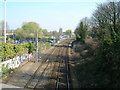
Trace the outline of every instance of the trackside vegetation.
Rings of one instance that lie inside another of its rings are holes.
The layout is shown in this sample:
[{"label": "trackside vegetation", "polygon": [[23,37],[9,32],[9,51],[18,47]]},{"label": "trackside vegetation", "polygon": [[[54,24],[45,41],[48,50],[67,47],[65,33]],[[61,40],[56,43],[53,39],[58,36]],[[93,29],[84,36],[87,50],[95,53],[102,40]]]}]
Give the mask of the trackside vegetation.
[{"label": "trackside vegetation", "polygon": [[[5,43],[1,43],[0,51],[1,55],[1,62],[11,59],[12,59],[18,55],[20,55],[26,53],[31,54],[29,53],[34,53],[35,49],[36,48],[34,43],[27,42],[23,44],[13,44]],[[1,68],[2,71],[0,73],[0,77],[9,77],[9,74],[12,72],[10,71],[14,71],[15,70],[10,68],[9,70],[6,66],[2,65]],[[48,42],[44,42],[44,45],[43,42],[39,42],[39,48],[38,46],[39,50],[46,49],[50,48],[51,46],[52,45]]]},{"label": "trackside vegetation", "polygon": [[18,55],[25,53],[32,53],[35,48],[35,45],[33,43],[27,42],[28,43],[20,44],[12,44],[2,43],[1,49],[0,53],[1,51],[1,61],[8,60],[6,59],[11,59]]},{"label": "trackside vegetation", "polygon": [[[94,53],[92,60],[88,60],[86,59],[85,58],[84,63],[79,63],[82,61],[78,60],[79,64],[76,64],[76,66],[78,70],[78,75],[81,77],[78,77],[81,83],[84,87],[90,87],[115,88],[120,88],[120,49],[120,2],[108,2],[99,5],[91,18],[91,25],[87,24],[87,26],[81,21],[79,26],[76,28],[75,33],[77,42],[81,42],[81,40],[85,40],[87,38],[85,32],[87,33],[87,36],[92,37],[92,38],[97,40],[99,44]],[[86,27],[92,27],[88,29],[90,30],[88,31],[87,31]]]}]

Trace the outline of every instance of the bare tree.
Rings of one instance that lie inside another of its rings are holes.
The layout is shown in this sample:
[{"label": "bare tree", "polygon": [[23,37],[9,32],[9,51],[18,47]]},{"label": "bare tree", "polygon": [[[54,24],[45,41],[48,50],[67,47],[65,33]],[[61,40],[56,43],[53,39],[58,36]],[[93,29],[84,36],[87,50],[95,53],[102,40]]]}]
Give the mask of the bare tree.
[{"label": "bare tree", "polygon": [[[1,21],[0,24],[0,34],[3,35],[4,31],[4,21]],[[9,27],[7,21],[6,24],[6,29],[9,30]]]},{"label": "bare tree", "polygon": [[118,39],[119,33],[119,27],[120,27],[118,23],[120,18],[119,15],[120,17],[119,13],[120,7],[118,2],[108,2],[110,3],[100,4],[97,9],[93,15],[93,22],[96,28],[97,26],[99,30],[98,31],[99,35],[99,39],[103,39],[102,40],[106,37],[110,37],[113,41],[116,41],[117,37]]}]

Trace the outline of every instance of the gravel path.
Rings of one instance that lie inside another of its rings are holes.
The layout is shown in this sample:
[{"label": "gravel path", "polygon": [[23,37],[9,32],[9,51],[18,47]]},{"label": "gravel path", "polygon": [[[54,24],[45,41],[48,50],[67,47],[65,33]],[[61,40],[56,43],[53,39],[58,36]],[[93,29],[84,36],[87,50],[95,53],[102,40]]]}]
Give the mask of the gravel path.
[{"label": "gravel path", "polygon": [[14,74],[8,82],[7,84],[9,85],[13,85],[21,87],[25,87],[24,86],[30,78],[32,76],[30,75],[34,75],[33,74],[36,70],[38,67],[40,63],[36,63],[30,62],[28,63],[14,73]]}]

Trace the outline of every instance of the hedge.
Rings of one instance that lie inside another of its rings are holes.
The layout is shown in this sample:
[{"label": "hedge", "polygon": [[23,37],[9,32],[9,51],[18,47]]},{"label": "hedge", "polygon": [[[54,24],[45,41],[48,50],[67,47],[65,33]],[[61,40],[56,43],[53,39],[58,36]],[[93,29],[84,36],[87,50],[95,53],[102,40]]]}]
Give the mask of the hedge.
[{"label": "hedge", "polygon": [[32,43],[29,42],[22,44],[14,44],[2,43],[0,49],[0,51],[1,55],[0,53],[1,57],[1,61],[5,61],[5,60],[14,58],[17,54],[18,55],[22,54],[26,52],[27,53],[32,53],[35,47],[36,46]]}]

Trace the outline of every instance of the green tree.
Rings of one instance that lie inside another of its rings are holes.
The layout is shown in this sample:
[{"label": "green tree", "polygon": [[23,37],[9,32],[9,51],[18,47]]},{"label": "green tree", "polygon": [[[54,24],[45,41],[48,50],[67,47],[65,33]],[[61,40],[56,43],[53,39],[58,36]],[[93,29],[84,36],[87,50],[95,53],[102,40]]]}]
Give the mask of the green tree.
[{"label": "green tree", "polygon": [[26,33],[22,28],[18,28],[15,30],[15,34],[18,38],[23,39],[21,38],[26,38],[28,34],[27,35],[27,31]]},{"label": "green tree", "polygon": [[[120,73],[118,72],[120,65],[120,54],[119,56],[120,48],[120,20],[120,14],[119,16],[120,10],[120,2],[107,2],[109,3],[100,4],[97,9],[93,15],[93,21],[94,25],[93,30],[96,34],[95,34],[99,40],[99,46],[97,50],[97,53],[95,59],[96,66],[93,68],[96,68],[96,71],[92,71],[97,73],[95,77],[96,77],[95,82],[97,87],[106,87],[119,88],[120,84],[119,85],[120,78],[117,77],[120,76]],[[97,77],[98,75],[99,77],[99,78]],[[101,79],[101,80],[99,79],[100,77]],[[98,71],[99,70],[101,71]]]},{"label": "green tree", "polygon": [[70,38],[72,35],[72,30],[68,29],[70,30],[66,30],[66,34],[69,35]]},{"label": "green tree", "polygon": [[82,40],[86,39],[87,35],[88,26],[81,21],[79,25],[78,26],[75,31],[76,39],[78,40]]},{"label": "green tree", "polygon": [[48,35],[48,33],[47,29],[42,29],[42,34],[46,36]]},{"label": "green tree", "polygon": [[16,32],[16,36],[20,37],[21,38],[35,38],[37,33],[38,33],[38,37],[39,35],[40,37],[42,30],[39,26],[40,25],[35,22],[26,22],[28,23],[24,23],[22,27],[23,28],[17,28],[15,32]]},{"label": "green tree", "polygon": [[38,24],[35,22],[30,22],[26,23],[22,26],[23,30],[24,30],[29,33],[38,33],[39,28],[40,30],[39,24]]},{"label": "green tree", "polygon": [[103,40],[108,37],[109,38],[114,42],[117,42],[115,41],[119,40],[120,32],[119,28],[120,29],[119,21],[120,23],[120,5],[119,7],[120,3],[119,5],[120,2],[108,2],[110,3],[100,4],[97,9],[94,13],[92,19],[93,17],[93,22],[95,27],[99,27],[97,28],[99,29],[97,33],[98,33],[97,36],[98,34],[98,39],[102,41]]}]

